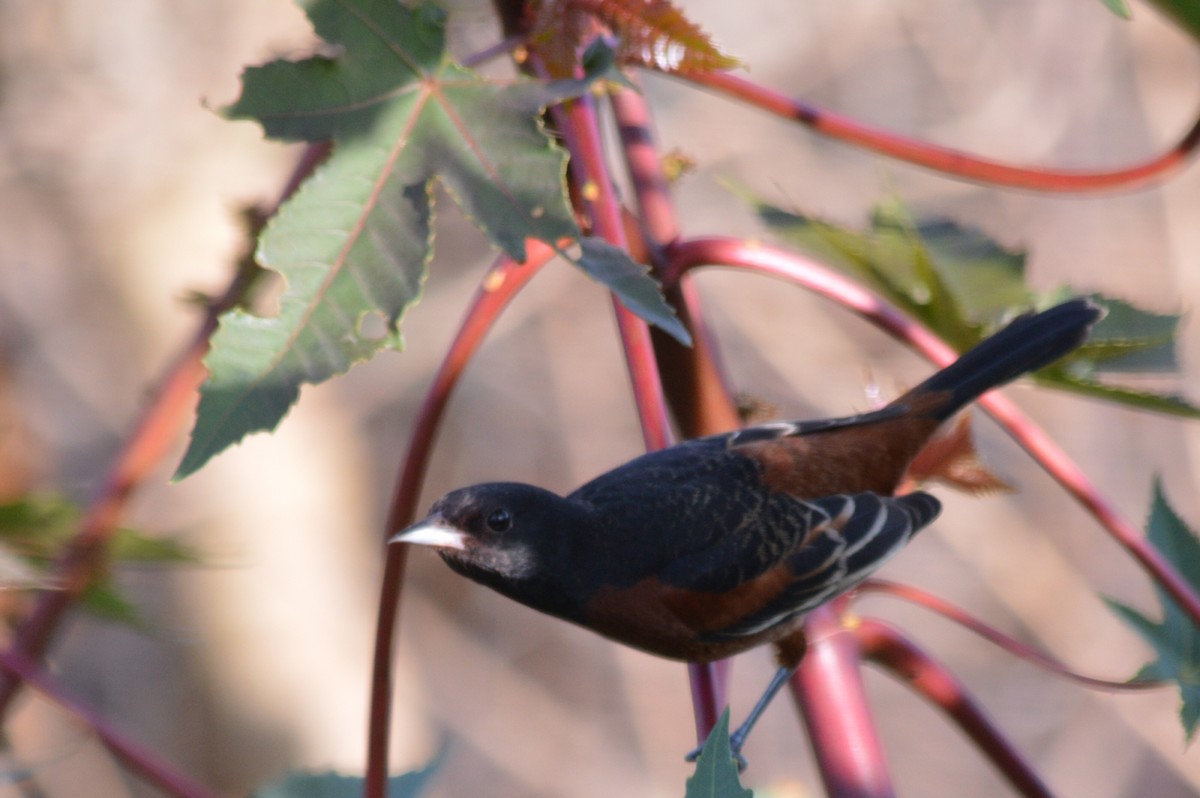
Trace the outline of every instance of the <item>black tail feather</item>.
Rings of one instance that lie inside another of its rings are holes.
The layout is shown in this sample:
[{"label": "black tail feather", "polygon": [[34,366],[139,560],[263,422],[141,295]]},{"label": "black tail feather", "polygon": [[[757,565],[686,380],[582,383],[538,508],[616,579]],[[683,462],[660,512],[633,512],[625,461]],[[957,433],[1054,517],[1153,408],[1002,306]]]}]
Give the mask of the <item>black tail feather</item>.
[{"label": "black tail feather", "polygon": [[1047,366],[1080,346],[1086,339],[1091,326],[1104,314],[1102,308],[1085,299],[1076,299],[1061,304],[1039,313],[1020,316],[1004,328],[965,353],[956,361],[908,392],[907,397],[932,392],[946,392],[950,400],[937,408],[936,417],[944,420],[991,388],[1002,385],[1026,373]]}]

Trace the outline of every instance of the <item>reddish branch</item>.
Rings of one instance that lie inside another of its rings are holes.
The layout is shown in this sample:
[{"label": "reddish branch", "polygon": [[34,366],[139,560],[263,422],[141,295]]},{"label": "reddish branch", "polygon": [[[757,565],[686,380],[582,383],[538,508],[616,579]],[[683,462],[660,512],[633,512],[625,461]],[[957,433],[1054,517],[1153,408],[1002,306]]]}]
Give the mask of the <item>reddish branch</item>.
[{"label": "reddish branch", "polygon": [[1166,683],[1156,680],[1118,681],[1091,677],[1078,673],[1056,659],[1014,638],[987,624],[948,601],[920,589],[874,578],[861,584],[854,595],[874,593],[902,599],[936,613],[961,626],[1013,655],[1052,673],[1088,687],[1112,691],[1137,691],[1162,687]]},{"label": "reddish branch", "polygon": [[[501,257],[485,276],[412,424],[412,436],[406,458],[397,482],[384,533],[384,539],[411,523],[414,517],[435,437],[449,399],[466,366],[507,304],[556,252],[542,241],[526,240],[527,260],[523,265]],[[392,653],[407,550],[408,546],[387,546],[375,641],[369,712],[365,796],[369,798],[386,798],[388,741],[390,728]]]},{"label": "reddish branch", "polygon": [[810,614],[805,627],[808,638],[808,648],[791,682],[794,697],[799,706],[827,793],[832,798],[891,798],[895,795],[883,748],[866,697],[860,670],[862,654],[858,637],[841,625],[839,612],[834,605],[824,605]]},{"label": "reddish branch", "polygon": [[1056,193],[1083,193],[1122,189],[1135,189],[1165,178],[1183,166],[1200,144],[1200,118],[1169,151],[1144,162],[1123,168],[1100,171],[1020,167],[973,156],[963,152],[873,128],[822,108],[792,98],[722,71],[684,74],[685,79],[784,118],[796,121],[820,133],[855,146],[959,178],[996,186]]},{"label": "reddish branch", "polygon": [[986,715],[962,684],[947,670],[889,626],[879,621],[865,619],[854,632],[865,657],[889,670],[949,716],[1020,794],[1032,798],[1054,798],[1052,794],[1026,761]]},{"label": "reddish branch", "polygon": [[89,728],[113,755],[137,775],[170,795],[180,798],[214,798],[217,794],[177,772],[172,767],[161,762],[155,754],[112,727],[108,720],[101,714],[70,696],[65,689],[33,662],[13,652],[0,652],[0,666],[6,673],[19,677],[21,681],[41,693]]}]

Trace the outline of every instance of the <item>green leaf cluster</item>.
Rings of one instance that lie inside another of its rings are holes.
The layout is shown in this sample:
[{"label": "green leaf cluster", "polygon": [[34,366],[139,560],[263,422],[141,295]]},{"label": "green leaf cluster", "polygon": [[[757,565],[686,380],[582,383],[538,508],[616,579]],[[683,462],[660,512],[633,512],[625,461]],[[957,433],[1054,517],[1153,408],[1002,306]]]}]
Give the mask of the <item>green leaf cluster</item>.
[{"label": "green leaf cluster", "polygon": [[[915,218],[900,201],[892,199],[874,208],[867,230],[860,231],[833,224],[748,197],[763,221],[781,239],[858,278],[962,351],[979,342],[1017,309],[1047,306],[1066,298],[1071,292],[1064,290],[1040,297],[1025,282],[1025,253],[1004,248],[980,232],[944,218]],[[1068,357],[1036,374],[1039,383],[1144,409],[1200,419],[1200,408],[1182,396],[1118,385],[1101,378],[1102,374],[1173,373],[1178,371],[1174,340],[1181,317],[1142,310],[1120,299],[1096,295],[1091,297],[1108,312],[1094,328],[1088,343]]]}]

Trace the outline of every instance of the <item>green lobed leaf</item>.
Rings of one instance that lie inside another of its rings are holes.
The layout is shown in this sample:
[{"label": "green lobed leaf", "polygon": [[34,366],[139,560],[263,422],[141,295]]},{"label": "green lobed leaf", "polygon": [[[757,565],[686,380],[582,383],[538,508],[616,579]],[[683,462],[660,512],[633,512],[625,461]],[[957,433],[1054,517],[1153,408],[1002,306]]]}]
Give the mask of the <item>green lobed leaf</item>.
[{"label": "green lobed leaf", "polygon": [[[1186,738],[1190,742],[1200,721],[1200,630],[1180,608],[1166,591],[1156,585],[1155,589],[1162,609],[1162,621],[1155,621],[1135,610],[1111,598],[1106,600],[1110,607],[1149,643],[1155,651],[1157,659],[1142,668],[1135,678],[1169,680],[1178,684],[1182,698],[1180,715]],[[1156,479],[1152,507],[1147,526],[1148,540],[1177,570],[1194,591],[1200,592],[1200,539],[1173,510],[1163,492],[1161,482]]]},{"label": "green lobed leaf", "polygon": [[[363,795],[364,779],[358,776],[351,776],[330,772],[320,773],[293,773],[273,784],[262,788],[254,793],[254,798],[359,798]],[[388,778],[387,792],[389,798],[418,798],[425,792],[444,761],[446,746],[444,746],[424,768]]]},{"label": "green lobed leaf", "polygon": [[[283,275],[285,286],[278,315],[264,319],[237,309],[223,316],[205,362],[211,376],[202,388],[196,424],[176,478],[182,478],[251,432],[273,429],[296,401],[301,384],[319,383],[384,350],[401,348],[400,323],[404,313],[420,296],[432,253],[433,184],[436,179],[500,250],[523,261],[528,237],[553,243],[580,235],[564,190],[566,157],[541,128],[540,114],[546,106],[586,91],[589,80],[496,82],[450,61],[445,48],[445,13],[428,2],[409,8],[393,0],[316,0],[307,7],[316,32],[338,52],[295,62],[280,61],[245,71],[242,97],[225,111],[231,118],[257,120],[269,136],[287,140],[336,141],[332,156],[281,209],[262,235],[258,252],[260,264]],[[670,314],[662,301],[638,305],[659,320]]]},{"label": "green lobed leaf", "polygon": [[697,761],[694,774],[687,779],[685,798],[752,798],[752,792],[741,785],[737,766],[731,750],[729,731],[729,709],[726,708],[708,737]]}]

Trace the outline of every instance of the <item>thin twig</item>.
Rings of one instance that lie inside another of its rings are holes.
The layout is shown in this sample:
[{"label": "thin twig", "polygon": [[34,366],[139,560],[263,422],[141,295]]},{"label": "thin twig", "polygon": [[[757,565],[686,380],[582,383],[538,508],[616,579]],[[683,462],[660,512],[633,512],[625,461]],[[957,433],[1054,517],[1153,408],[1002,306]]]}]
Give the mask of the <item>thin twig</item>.
[{"label": "thin twig", "polygon": [[73,697],[33,661],[12,651],[0,652],[0,668],[20,678],[22,682],[32,687],[87,726],[118,760],[141,778],[176,798],[216,798],[217,794],[180,773],[162,761],[152,752],[114,728],[104,716]]},{"label": "thin twig", "polygon": [[1010,636],[970,614],[948,601],[918,588],[872,577],[856,589],[855,596],[873,593],[901,599],[931,611],[957,624],[1010,653],[1049,672],[1086,686],[1109,691],[1139,691],[1164,687],[1166,683],[1159,680],[1118,681],[1087,676],[1073,670],[1055,658]]},{"label": "thin twig", "polygon": [[718,72],[697,72],[680,76],[685,79],[784,118],[796,121],[832,138],[897,159],[935,170],[954,177],[1000,187],[1018,188],[1050,193],[1083,193],[1136,189],[1164,179],[1184,166],[1200,144],[1200,119],[1196,120],[1176,144],[1164,153],[1139,164],[1110,170],[1069,170],[1014,166],[877,129],[819,107],[792,98],[731,74]]}]

